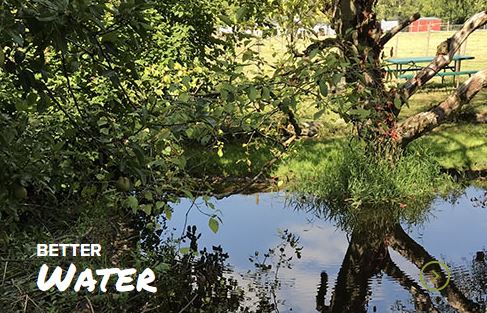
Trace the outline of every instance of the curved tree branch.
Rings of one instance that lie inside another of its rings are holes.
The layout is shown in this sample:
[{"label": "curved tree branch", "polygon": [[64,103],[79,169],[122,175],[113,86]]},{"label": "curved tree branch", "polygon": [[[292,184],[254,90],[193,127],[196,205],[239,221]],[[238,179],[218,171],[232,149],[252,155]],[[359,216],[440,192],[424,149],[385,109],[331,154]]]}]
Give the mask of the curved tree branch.
[{"label": "curved tree branch", "polygon": [[316,49],[323,50],[327,48],[336,47],[340,46],[339,45],[339,41],[335,38],[326,38],[326,39],[315,42],[311,44],[304,50],[303,55],[305,56],[309,56],[312,51]]},{"label": "curved tree branch", "polygon": [[380,38],[379,44],[382,48],[383,47],[396,35],[406,27],[410,25],[412,23],[420,18],[420,14],[419,13],[415,13],[414,15],[410,17],[406,20],[401,21],[398,25],[387,32]]},{"label": "curved tree branch", "polygon": [[487,10],[476,14],[466,21],[462,28],[444,43],[440,44],[441,45],[446,43],[447,51],[440,52],[431,63],[419,72],[410,80],[402,86],[401,94],[403,99],[408,99],[421,87],[452,61],[455,54],[459,49],[463,43],[469,36],[473,32],[477,29],[487,24]]},{"label": "curved tree branch", "polygon": [[455,113],[459,111],[462,107],[464,105],[471,101],[474,96],[482,89],[487,87],[487,69],[484,69],[473,76],[464,83],[451,95],[444,101],[435,107],[426,112],[422,112],[410,117],[398,125],[397,130],[397,140],[398,144],[405,146],[415,139],[432,130],[446,121]]}]

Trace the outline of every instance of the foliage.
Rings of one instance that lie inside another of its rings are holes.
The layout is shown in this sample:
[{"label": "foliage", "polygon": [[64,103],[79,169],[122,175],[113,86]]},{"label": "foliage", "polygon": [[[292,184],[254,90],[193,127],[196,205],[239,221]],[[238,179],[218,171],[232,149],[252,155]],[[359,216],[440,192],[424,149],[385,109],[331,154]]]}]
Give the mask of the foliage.
[{"label": "foliage", "polygon": [[[153,264],[163,258],[171,270],[165,274],[165,265],[157,269],[162,281],[181,282],[161,285],[165,298],[152,299],[147,295],[135,299],[124,295],[112,299],[110,295],[93,297],[94,306],[110,311],[141,311],[144,305],[166,305],[180,309],[188,299],[177,298],[193,289],[191,269],[197,267],[216,271],[213,277],[205,282],[198,295],[202,310],[213,312],[229,309],[222,304],[233,285],[224,281],[221,265],[226,258],[221,250],[182,257],[170,241],[153,240],[162,246],[160,253],[143,253],[138,241],[129,241],[119,247],[119,235],[139,239],[138,233],[160,234],[159,217],[171,219],[172,209],[167,204],[182,195],[189,197],[209,189],[204,182],[196,182],[188,173],[185,151],[186,146],[198,146],[222,157],[226,142],[236,133],[245,138],[249,148],[253,147],[253,139],[263,132],[272,143],[273,130],[280,121],[279,111],[266,108],[271,95],[263,97],[243,70],[242,58],[236,47],[246,36],[237,32],[227,37],[217,37],[216,28],[225,24],[228,5],[223,1],[169,1],[131,0],[125,1],[33,0],[29,1],[2,1],[0,15],[0,256],[4,259],[24,259],[36,242],[53,242],[63,238],[84,239],[114,249],[101,261],[124,265]],[[34,302],[47,300],[43,304],[69,313],[85,302],[84,296],[40,295],[31,285],[35,261],[29,266],[6,264],[19,280],[15,280]],[[17,308],[19,293],[10,291],[7,301]],[[215,231],[218,227],[218,216],[211,216],[208,226]],[[223,295],[208,300],[215,292]],[[12,246],[23,247],[18,251],[11,251]],[[125,308],[130,301],[133,310]],[[91,266],[100,265],[92,260]]]},{"label": "foliage", "polygon": [[256,270],[255,277],[248,289],[255,290],[258,300],[256,312],[278,312],[280,307],[286,305],[286,301],[278,298],[277,292],[281,289],[282,283],[279,277],[280,271],[287,269],[292,269],[294,256],[300,260],[303,247],[299,245],[300,238],[286,229],[278,231],[281,241],[275,248],[269,248],[267,252],[261,254],[259,251],[255,251],[254,255],[249,257],[249,261],[255,266]]},{"label": "foliage", "polygon": [[485,1],[471,0],[444,0],[439,2],[431,0],[411,1],[413,0],[380,0],[377,5],[377,11],[380,18],[388,19],[407,18],[418,12],[425,16],[441,17],[445,22],[448,21],[454,24],[460,24],[466,21],[471,16],[476,13],[485,9],[487,3]]},{"label": "foliage", "polygon": [[275,111],[266,108],[270,101],[270,92],[255,86],[242,71],[241,57],[234,47],[244,36],[238,33],[223,39],[215,36],[216,27],[223,24],[225,3],[220,6],[204,1],[112,1],[68,1],[14,1],[3,4],[1,25],[2,59],[0,81],[1,167],[6,169],[0,173],[1,223],[4,237],[9,226],[12,230],[25,213],[30,214],[34,208],[73,206],[82,198],[108,208],[122,206],[133,211],[141,210],[150,215],[157,215],[164,211],[166,200],[175,195],[192,193],[192,180],[187,176],[184,148],[189,143],[210,149],[222,156],[227,134],[237,132],[249,138],[248,147],[252,146],[252,138],[275,127]]}]

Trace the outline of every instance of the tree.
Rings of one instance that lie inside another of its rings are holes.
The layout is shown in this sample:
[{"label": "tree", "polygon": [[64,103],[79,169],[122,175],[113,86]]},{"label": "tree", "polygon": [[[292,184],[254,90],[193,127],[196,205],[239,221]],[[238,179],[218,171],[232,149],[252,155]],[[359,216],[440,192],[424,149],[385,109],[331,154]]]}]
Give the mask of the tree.
[{"label": "tree", "polygon": [[377,4],[377,13],[379,18],[388,20],[399,19],[403,19],[408,17],[412,15],[423,7],[425,1],[401,0],[380,0]]},{"label": "tree", "polygon": [[[79,312],[85,309],[102,312],[123,311],[137,312],[158,310],[177,312],[189,307],[202,311],[236,311],[241,301],[233,281],[223,277],[226,254],[217,246],[212,251],[198,250],[196,227],[189,227],[180,240],[191,244],[184,253],[171,237],[161,243],[161,235],[165,229],[164,221],[171,218],[171,204],[183,195],[189,198],[209,191],[210,187],[204,180],[191,177],[185,152],[187,147],[209,150],[222,156],[226,136],[235,128],[240,136],[248,136],[246,143],[249,149],[254,148],[251,138],[273,126],[275,112],[264,112],[254,106],[255,100],[270,101],[270,95],[262,94],[243,73],[237,43],[250,38],[237,30],[227,37],[217,36],[217,28],[259,14],[257,1],[248,14],[228,5],[226,1],[193,0],[185,1],[124,0],[120,1],[52,0],[13,1],[0,1],[0,262],[5,265],[4,282],[1,287],[0,308],[10,312],[36,311],[30,304],[20,305],[18,298],[28,296],[34,304],[42,302],[43,309],[61,312]],[[105,267],[125,264],[156,267],[159,275],[159,295],[129,295],[113,300],[111,294],[92,297],[39,292],[31,283],[31,277],[44,260],[40,258],[23,262],[36,242],[55,242],[63,238],[77,238],[104,245],[104,257],[85,261],[89,267]],[[216,232],[218,227],[217,210],[209,220],[209,227]],[[12,265],[10,258],[20,261]]]},{"label": "tree", "polygon": [[330,101],[329,105],[334,106],[336,111],[355,126],[358,137],[369,143],[369,150],[386,154],[406,146],[415,139],[422,136],[446,121],[466,104],[487,84],[487,70],[480,71],[465,82],[447,99],[429,111],[417,114],[400,123],[398,117],[402,108],[414,94],[441,70],[451,62],[454,55],[472,32],[487,24],[487,12],[483,11],[474,15],[466,21],[462,28],[440,46],[445,46],[430,64],[417,73],[414,77],[405,83],[397,86],[387,87],[385,83],[385,72],[382,67],[382,56],[384,45],[401,30],[420,17],[418,13],[400,22],[398,26],[387,32],[383,33],[375,11],[377,1],[373,0],[352,1],[342,0],[335,2],[333,22],[338,37],[316,42],[309,46],[304,53],[304,59],[316,57],[317,51],[334,51],[338,48],[341,54],[341,63],[347,85],[354,86],[350,89],[342,86],[342,92],[336,101]]}]

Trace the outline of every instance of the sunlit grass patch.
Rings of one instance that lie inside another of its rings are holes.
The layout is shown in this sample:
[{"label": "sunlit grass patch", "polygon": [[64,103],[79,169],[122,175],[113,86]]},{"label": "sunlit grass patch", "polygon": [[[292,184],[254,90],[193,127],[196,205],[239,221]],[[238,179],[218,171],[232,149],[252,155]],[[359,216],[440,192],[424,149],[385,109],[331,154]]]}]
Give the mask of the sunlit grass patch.
[{"label": "sunlit grass patch", "polygon": [[435,195],[453,187],[451,179],[446,175],[441,173],[441,169],[431,155],[419,148],[409,150],[395,163],[366,155],[361,145],[351,143],[343,139],[324,142],[304,143],[298,147],[296,152],[283,162],[277,171],[277,175],[286,180],[288,190],[314,196],[334,204],[338,203],[349,204],[356,208],[362,205],[379,205],[388,204],[404,205],[422,202],[426,199],[433,199]]},{"label": "sunlit grass patch", "polygon": [[451,124],[443,126],[429,135],[419,139],[413,145],[427,148],[442,167],[447,168],[454,168],[460,170],[481,170],[487,168],[487,125],[483,124],[468,124]]}]

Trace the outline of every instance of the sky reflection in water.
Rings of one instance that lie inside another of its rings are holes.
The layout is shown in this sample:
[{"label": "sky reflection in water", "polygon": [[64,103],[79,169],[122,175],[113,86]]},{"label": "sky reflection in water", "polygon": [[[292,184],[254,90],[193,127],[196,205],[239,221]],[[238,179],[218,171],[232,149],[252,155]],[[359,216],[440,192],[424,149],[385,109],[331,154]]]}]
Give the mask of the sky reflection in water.
[{"label": "sky reflection in water", "polygon": [[[202,235],[199,242],[200,248],[204,246],[221,245],[230,256],[229,262],[236,273],[244,273],[254,267],[247,259],[257,251],[264,252],[280,243],[280,239],[277,233],[277,229],[287,229],[300,237],[300,244],[303,248],[301,259],[293,261],[293,269],[280,272],[283,285],[278,298],[286,299],[286,304],[279,312],[316,312],[316,296],[321,271],[326,271],[329,277],[329,289],[335,286],[336,279],[349,245],[350,235],[336,227],[335,222],[317,219],[313,214],[295,210],[291,207],[286,207],[286,196],[280,192],[255,195],[237,195],[221,200],[211,200],[220,211],[223,222],[217,234],[212,233],[207,225],[208,218],[194,207],[188,213],[188,225],[197,225]],[[475,206],[471,199],[475,196],[480,197],[485,191],[472,187],[465,190],[464,194],[452,203],[437,198],[432,205],[431,214],[425,224],[411,227],[403,225],[408,235],[432,256],[453,266],[454,272],[466,272],[466,266],[471,265],[476,253],[487,248],[487,209]],[[415,307],[410,292],[404,289],[396,280],[380,272],[369,279],[368,311],[372,312],[374,308],[379,312],[414,312]],[[417,267],[389,247],[390,258],[409,278],[419,283],[419,271]],[[167,225],[181,231],[185,221],[185,215],[191,205],[191,201],[184,199],[175,207],[173,218]],[[211,212],[201,201],[196,201],[202,211]],[[332,291],[328,290],[325,299],[326,304],[330,303]],[[440,293],[430,293],[433,299]],[[392,308],[403,307],[403,311]]]}]

